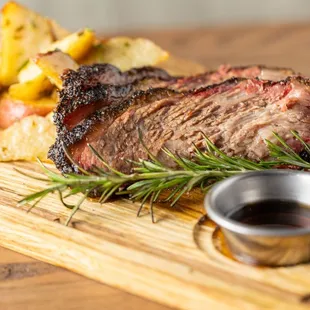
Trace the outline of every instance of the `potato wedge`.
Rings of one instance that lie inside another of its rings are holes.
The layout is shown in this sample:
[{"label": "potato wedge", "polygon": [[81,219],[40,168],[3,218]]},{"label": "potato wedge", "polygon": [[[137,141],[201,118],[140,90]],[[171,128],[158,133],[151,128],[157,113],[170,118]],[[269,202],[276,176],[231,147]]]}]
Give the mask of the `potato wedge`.
[{"label": "potato wedge", "polygon": [[93,30],[86,28],[82,30],[74,33],[67,36],[61,40],[54,42],[47,50],[41,52],[55,51],[53,50],[58,49],[70,55],[73,59],[77,61],[81,59],[87,55],[91,49],[95,40],[95,34]]},{"label": "potato wedge", "polygon": [[[9,89],[9,93],[12,97],[23,100],[36,100],[44,96],[52,89],[52,85],[38,66],[32,61],[18,74],[19,83],[12,85]],[[59,41],[55,42],[48,47],[44,52],[53,51],[58,49],[70,55],[74,60],[78,60],[84,57],[92,47],[95,39],[94,32],[88,29],[83,30],[72,34]]]},{"label": "potato wedge", "polygon": [[132,39],[127,37],[116,37],[104,41],[100,44],[94,46],[90,54],[80,62],[83,64],[102,63],[109,63],[114,65],[124,71],[134,67],[138,67],[150,65],[154,65],[165,60],[169,57],[169,54],[151,41],[143,38]]},{"label": "potato wedge", "polygon": [[[53,43],[44,49],[42,49],[38,52],[42,53],[46,53],[57,49],[61,51],[70,55],[73,59],[78,61],[84,57],[91,49],[93,45],[94,39],[95,41],[95,36],[93,31],[89,29],[85,29],[74,33],[60,40]],[[30,61],[20,72],[18,76],[18,81],[21,83],[31,80],[37,77],[42,72],[34,62]]]},{"label": "potato wedge", "polygon": [[34,115],[29,116],[14,124],[5,130],[0,131],[0,161],[27,160],[31,161],[37,158],[41,159],[43,161],[48,161],[47,154],[50,146],[54,143],[56,136],[56,131],[52,121],[52,112],[49,115],[45,117]]},{"label": "potato wedge", "polygon": [[0,83],[7,86],[17,82],[17,77],[18,73],[28,60],[41,50],[43,50],[50,46],[53,41],[53,37],[50,31],[51,27],[49,22],[45,18],[30,10],[14,2],[10,1],[2,8],[1,34],[2,40],[0,52],[1,61],[0,70]]},{"label": "potato wedge", "polygon": [[38,54],[34,60],[37,66],[41,69],[43,73],[50,81],[53,84],[59,89],[63,88],[62,87],[62,83],[61,76],[65,69],[77,70],[79,66],[69,55],[58,50],[56,51],[50,52],[42,54]]},{"label": "potato wedge", "polygon": [[35,114],[37,115],[44,116],[51,112],[55,108],[56,104],[55,98],[47,97],[41,99],[37,101],[29,101],[25,102],[18,100],[14,99],[6,93],[1,95],[0,100],[0,128],[4,129],[10,126],[15,122],[27,116]]},{"label": "potato wedge", "polygon": [[27,101],[30,100],[38,100],[43,97],[49,94],[53,88],[53,86],[50,82],[48,78],[41,72],[38,76],[31,80],[21,83],[14,84],[9,87],[9,93],[12,98],[19,100]]}]

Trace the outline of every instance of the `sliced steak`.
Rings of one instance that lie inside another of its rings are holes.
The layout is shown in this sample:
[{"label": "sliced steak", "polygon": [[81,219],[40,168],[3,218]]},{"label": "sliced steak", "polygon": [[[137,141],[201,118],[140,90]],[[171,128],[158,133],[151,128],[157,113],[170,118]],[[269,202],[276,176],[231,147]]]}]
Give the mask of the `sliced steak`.
[{"label": "sliced steak", "polygon": [[[124,99],[130,96],[136,90],[142,87],[149,88],[147,85],[153,85],[157,82],[162,81],[171,81],[176,79],[163,70],[158,68],[148,67],[144,67],[130,70],[122,73],[119,69],[109,64],[97,64],[89,66],[81,66],[77,71],[71,70],[66,70],[62,76],[63,84],[63,88],[60,92],[59,97],[60,99],[54,115],[54,120],[58,131],[62,131],[64,125],[71,129],[89,115],[112,101],[114,102],[118,99]],[[110,86],[115,85],[115,87]]]},{"label": "sliced steak", "polygon": [[123,172],[130,172],[133,166],[123,159],[137,160],[149,158],[140,142],[137,128],[141,129],[144,142],[151,152],[167,165],[173,167],[171,160],[161,151],[164,146],[173,152],[190,159],[193,154],[193,144],[204,150],[203,133],[207,135],[222,151],[231,156],[240,156],[254,160],[259,160],[267,158],[269,154],[263,139],[273,139],[272,132],[277,132],[297,151],[301,151],[302,146],[296,141],[291,138],[290,130],[296,130],[306,142],[310,140],[310,115],[309,111],[310,101],[310,81],[301,77],[290,77],[283,81],[274,82],[255,79],[241,79],[234,78],[220,84],[182,93],[165,90],[151,90],[146,93],[142,92],[130,100],[120,102],[115,113],[116,106],[106,106],[104,112],[92,125],[79,141],[67,141],[64,136],[59,138],[50,151],[50,155],[59,169],[65,172],[76,171],[76,167],[67,162],[64,156],[60,156],[63,142],[67,147],[75,162],[85,169],[90,169],[94,165],[104,168],[87,146],[88,142],[99,152],[109,165]]},{"label": "sliced steak", "polygon": [[78,158],[83,153],[89,142],[95,140],[98,135],[109,127],[117,117],[121,115],[130,107],[138,104],[142,105],[177,94],[175,91],[167,89],[160,89],[152,89],[145,91],[138,92],[129,99],[120,102],[107,105],[94,113],[72,129],[72,130],[65,129],[59,133],[53,146],[50,148],[48,156],[54,161],[58,169],[65,173],[74,172],[78,172],[78,169],[70,163],[64,151],[64,148],[68,148],[69,153],[72,154],[72,158]]},{"label": "sliced steak", "polygon": [[[56,110],[54,118],[58,131],[62,131],[65,126],[69,131],[90,115],[99,109],[113,102],[114,103],[127,99],[137,90],[146,90],[150,88],[169,88],[181,92],[200,88],[212,84],[219,83],[232,77],[257,78],[272,80],[281,80],[295,73],[289,69],[270,68],[255,65],[246,67],[240,67],[220,66],[218,70],[206,72],[195,76],[180,78],[173,77],[163,70],[158,68],[146,67],[130,70],[123,73],[113,66],[108,64],[99,64],[88,66],[81,66],[77,71],[67,70],[63,76],[63,89],[60,93],[60,101]],[[115,88],[111,87],[113,84]]]},{"label": "sliced steak", "polygon": [[222,82],[230,78],[234,77],[251,78],[255,78],[267,80],[277,81],[285,79],[289,76],[292,76],[296,74],[293,70],[284,68],[275,68],[258,65],[238,67],[232,67],[228,65],[222,65],[215,71],[211,71],[207,72],[197,75],[186,77],[180,78],[176,80],[165,81],[157,83],[156,87],[168,87],[175,90],[181,91],[185,91],[195,89],[209,85],[213,84],[217,84]]}]

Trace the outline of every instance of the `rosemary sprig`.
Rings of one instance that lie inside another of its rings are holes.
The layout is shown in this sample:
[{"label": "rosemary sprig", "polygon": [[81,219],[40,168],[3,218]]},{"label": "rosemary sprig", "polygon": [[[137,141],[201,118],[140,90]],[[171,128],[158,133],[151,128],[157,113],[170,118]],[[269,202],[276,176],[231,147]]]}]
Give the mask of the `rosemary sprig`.
[{"label": "rosemary sprig", "polygon": [[[106,169],[95,167],[91,173],[77,174],[68,174],[60,175],[48,169],[39,161],[46,176],[47,188],[26,197],[19,202],[20,206],[32,202],[32,209],[43,198],[50,193],[58,192],[62,203],[66,207],[72,209],[72,213],[66,222],[68,224],[85,199],[94,193],[100,193],[99,203],[107,201],[113,195],[128,195],[133,201],[142,201],[137,215],[139,216],[144,204],[149,201],[152,220],[154,222],[153,204],[159,199],[162,192],[171,190],[165,201],[169,201],[171,206],[175,205],[182,195],[196,187],[200,186],[203,191],[207,191],[214,183],[227,177],[246,172],[270,169],[280,165],[293,165],[303,169],[310,169],[310,164],[299,156],[280,136],[275,133],[276,144],[266,139],[272,160],[256,162],[238,157],[229,157],[216,147],[209,139],[205,136],[206,151],[201,151],[194,144],[195,152],[194,157],[190,160],[172,153],[167,149],[162,149],[176,165],[178,169],[172,169],[166,166],[156,158],[147,150],[150,160],[141,160],[133,163],[134,169],[132,174],[125,174],[110,167],[93,147],[89,145],[90,149],[101,162]],[[75,206],[64,203],[66,198],[78,194],[83,195]],[[300,138],[297,132],[292,131],[292,135],[303,145],[306,151],[310,152],[310,146]],[[72,158],[67,154],[72,162]]]}]

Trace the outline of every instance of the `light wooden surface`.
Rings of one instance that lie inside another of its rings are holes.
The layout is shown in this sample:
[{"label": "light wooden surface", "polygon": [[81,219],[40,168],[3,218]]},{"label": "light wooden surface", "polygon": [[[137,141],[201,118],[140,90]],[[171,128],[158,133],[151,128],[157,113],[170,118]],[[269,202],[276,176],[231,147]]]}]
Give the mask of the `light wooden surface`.
[{"label": "light wooden surface", "polygon": [[[250,268],[226,260],[220,256],[207,244],[200,244],[202,251],[197,250],[192,234],[195,221],[202,214],[201,202],[193,207],[189,206],[190,196],[181,203],[180,209],[169,210],[162,205],[156,213],[160,223],[152,225],[148,217],[135,218],[136,206],[123,201],[119,206],[108,204],[101,208],[92,204],[77,214],[75,225],[79,236],[90,235],[91,240],[84,240],[85,247],[91,245],[91,250],[87,252],[91,259],[77,260],[82,264],[71,263],[70,269],[85,274],[86,265],[93,264],[92,258],[104,255],[104,260],[98,265],[93,266],[89,276],[141,296],[174,306],[190,309],[205,309],[209,305],[210,309],[227,308],[240,309],[246,307],[250,309],[274,308],[279,309],[309,308],[310,279],[308,266],[274,270]],[[28,309],[83,309],[92,308],[113,309],[168,309],[165,307],[131,295],[120,290],[99,284],[58,268],[25,257],[6,250],[1,249],[0,290],[0,309]],[[189,31],[174,31],[162,33],[151,33],[147,35],[177,55],[199,61],[212,68],[223,62],[235,64],[266,63],[266,64],[293,67],[310,75],[310,70],[307,51],[310,50],[310,26],[304,25],[298,26],[235,28]],[[0,182],[3,195],[0,200],[0,241],[3,245],[46,260],[50,250],[50,242],[67,234],[68,229],[56,223],[50,223],[48,228],[37,218],[6,207],[14,205],[20,194],[26,194],[32,187],[28,179],[13,183],[10,174],[14,173],[9,165],[1,163],[0,172],[3,177]],[[63,221],[68,212],[54,200],[50,199],[34,212],[50,220]],[[67,245],[72,243],[70,232],[63,242],[64,248],[54,248],[58,256],[48,260],[63,265],[64,256],[68,255]],[[31,247],[45,245],[44,251],[39,255],[34,254],[29,246],[26,250],[24,244],[31,241]],[[199,236],[199,240],[209,240],[211,228],[205,226]],[[29,240],[34,231],[43,238]],[[50,228],[55,230],[56,236],[46,235]],[[87,222],[96,222],[95,228],[91,227]],[[100,216],[95,218],[90,214],[99,212]],[[77,248],[74,254],[83,252],[81,248]],[[20,235],[27,227],[28,234]],[[24,222],[23,226],[17,225],[19,220]],[[247,281],[245,273],[253,280]],[[17,242],[13,247],[12,238]],[[102,269],[106,272],[102,279]],[[109,256],[115,257],[113,262]],[[167,240],[173,244],[167,245]],[[115,249],[114,241],[118,243]]]},{"label": "light wooden surface", "polygon": [[138,309],[161,310],[167,310],[168,308],[142,298],[132,295],[121,290],[104,285],[76,274],[17,253],[0,247],[0,310],[60,310],[64,309],[69,310],[100,309]]},{"label": "light wooden surface", "polygon": [[218,27],[206,29],[173,30],[148,32],[137,32],[133,35],[139,35],[146,36],[153,40],[165,48],[172,51],[176,55],[185,59],[190,59],[206,66],[212,68],[224,63],[236,65],[263,64],[273,66],[291,67],[300,72],[310,75],[310,62],[309,58],[310,42],[310,24],[286,24],[281,25],[259,26],[232,26]]},{"label": "light wooden surface", "polygon": [[[156,204],[156,224],[152,224],[147,209],[143,211],[144,216],[136,219],[136,213],[139,205],[125,199],[112,201],[101,206],[97,202],[87,201],[73,219],[71,227],[62,226],[70,212],[60,204],[57,195],[51,195],[35,208],[31,214],[26,214],[27,207],[20,209],[16,208],[17,201],[25,194],[43,187],[43,183],[30,180],[13,169],[17,167],[27,173],[33,173],[38,167],[32,163],[0,163],[1,182],[0,223],[0,244],[5,247],[78,273],[129,292],[175,308],[184,309],[305,309],[309,308],[310,265],[274,269],[245,266],[222,255],[215,250],[212,244],[213,226],[201,226],[198,230],[195,223],[203,213],[202,204],[202,195],[197,191],[185,196],[174,209],[164,204]],[[69,199],[67,203],[73,203],[73,199]]]}]

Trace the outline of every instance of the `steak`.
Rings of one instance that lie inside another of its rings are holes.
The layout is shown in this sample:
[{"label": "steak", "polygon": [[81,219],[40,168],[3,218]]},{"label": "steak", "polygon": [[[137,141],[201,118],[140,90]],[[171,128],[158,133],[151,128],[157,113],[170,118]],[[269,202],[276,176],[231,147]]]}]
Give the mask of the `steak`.
[{"label": "steak", "polygon": [[[310,81],[302,77],[294,76],[281,81],[270,81],[253,78],[232,78],[222,83],[203,87],[199,85],[198,89],[178,91],[178,87],[169,87],[138,92],[128,99],[120,100],[115,104],[109,104],[81,121],[77,126],[63,134],[59,134],[56,142],[51,149],[49,155],[59,169],[65,172],[77,171],[76,166],[70,163],[63,154],[63,145],[67,148],[74,161],[84,169],[89,170],[94,165],[104,168],[102,164],[92,153],[88,147],[88,143],[94,147],[110,166],[120,171],[128,173],[132,171],[132,164],[124,159],[134,160],[147,159],[148,155],[140,141],[137,128],[140,128],[144,142],[148,149],[165,164],[173,168],[174,164],[161,149],[165,147],[171,151],[187,158],[192,158],[194,150],[193,144],[203,151],[205,147],[203,133],[209,137],[213,143],[229,156],[239,156],[253,160],[268,159],[269,153],[264,139],[273,140],[272,132],[277,132],[298,152],[302,150],[302,145],[291,137],[290,130],[296,130],[305,141],[310,141],[310,115],[309,111],[310,101]],[[180,79],[176,79],[175,83],[180,83]]]},{"label": "steak", "polygon": [[220,66],[218,70],[214,71],[209,71],[195,76],[176,78],[169,75],[168,73],[161,69],[150,67],[146,67],[130,70],[123,73],[111,64],[98,64],[89,66],[81,66],[77,71],[67,70],[63,76],[63,89],[60,93],[60,101],[55,112],[54,120],[58,131],[62,131],[64,126],[69,130],[75,127],[81,121],[104,106],[129,98],[132,94],[138,90],[146,90],[150,88],[169,88],[181,92],[200,88],[212,84],[219,83],[232,77],[256,78],[271,80],[281,80],[295,73],[289,69],[269,68],[262,66],[235,67],[225,66]]},{"label": "steak", "polygon": [[212,84],[217,84],[222,82],[228,79],[233,77],[254,78],[277,81],[282,80],[288,77],[296,74],[293,70],[284,68],[275,68],[258,65],[238,67],[232,67],[228,65],[222,65],[215,71],[210,71],[200,74],[196,75],[163,82],[162,83],[158,82],[156,86],[159,87],[168,87],[180,91],[185,91],[195,89]]},{"label": "steak", "polygon": [[119,98],[123,100],[138,89],[137,83],[142,87],[148,88],[148,85],[153,85],[157,82],[162,81],[171,81],[176,79],[163,70],[158,68],[148,67],[139,68],[130,70],[123,73],[118,69],[112,65],[108,64],[95,64],[97,65],[81,66],[77,71],[71,70],[66,70],[62,76],[63,84],[63,88],[59,95],[60,99],[54,115],[54,120],[58,131],[62,130],[64,125],[69,127],[67,128],[72,128],[82,120],[95,111],[113,101],[114,102]]}]

